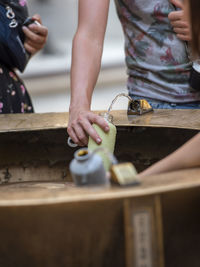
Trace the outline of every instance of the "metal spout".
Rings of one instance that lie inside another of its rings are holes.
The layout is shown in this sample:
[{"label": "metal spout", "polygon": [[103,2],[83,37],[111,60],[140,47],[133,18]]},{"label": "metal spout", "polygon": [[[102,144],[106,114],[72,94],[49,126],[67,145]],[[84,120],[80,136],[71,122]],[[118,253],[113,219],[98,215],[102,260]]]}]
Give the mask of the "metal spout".
[{"label": "metal spout", "polygon": [[112,109],[112,108],[114,104],[120,96],[121,97],[125,97],[129,99],[127,114],[130,115],[140,115],[153,111],[153,109],[150,104],[149,104],[147,100],[143,99],[139,100],[135,100],[131,98],[128,94],[122,93],[120,94],[118,94],[113,100],[108,110],[107,114],[109,114]]},{"label": "metal spout", "polygon": [[149,104],[147,100],[143,99],[139,100],[129,100],[127,114],[130,115],[140,115],[153,111],[153,109],[151,105]]}]

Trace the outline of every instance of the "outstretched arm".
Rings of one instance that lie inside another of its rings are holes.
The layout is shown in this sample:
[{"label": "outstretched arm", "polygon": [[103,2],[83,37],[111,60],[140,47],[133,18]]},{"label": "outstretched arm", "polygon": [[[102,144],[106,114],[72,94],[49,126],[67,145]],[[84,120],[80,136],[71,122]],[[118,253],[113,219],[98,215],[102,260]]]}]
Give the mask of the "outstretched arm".
[{"label": "outstretched arm", "polygon": [[195,167],[200,167],[200,134],[198,134],[190,140],[174,152],[162,160],[156,163],[141,173],[140,174],[141,177],[149,175],[152,175],[166,172],[173,171],[180,169],[183,169]]},{"label": "outstretched arm", "polygon": [[88,144],[88,134],[98,143],[102,143],[100,138],[92,126],[92,123],[96,123],[105,131],[109,130],[108,126],[105,120],[91,112],[90,109],[92,95],[98,76],[100,69],[104,38],[106,27],[110,0],[79,0],[79,19],[77,31],[74,38],[73,43],[71,74],[71,98],[69,114],[70,113],[68,128],[68,133],[74,142],[82,146]]}]

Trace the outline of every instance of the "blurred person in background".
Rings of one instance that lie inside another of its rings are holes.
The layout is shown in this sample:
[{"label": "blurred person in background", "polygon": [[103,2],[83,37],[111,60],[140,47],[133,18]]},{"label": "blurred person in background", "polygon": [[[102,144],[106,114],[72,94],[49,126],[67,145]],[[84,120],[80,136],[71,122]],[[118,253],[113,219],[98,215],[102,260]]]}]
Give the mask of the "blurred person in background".
[{"label": "blurred person in background", "polygon": [[[187,48],[187,42],[191,40],[191,33],[190,24],[184,20],[181,0],[122,0],[115,0],[117,12],[123,28],[125,39],[125,52],[128,78],[127,85],[129,95],[134,99],[146,98],[153,108],[200,108],[200,92],[191,89],[189,85],[189,80],[191,65]],[[102,141],[92,126],[92,122],[98,124],[105,132],[110,130],[104,119],[90,111],[92,94],[97,80],[100,69],[104,38],[106,27],[110,0],[79,0],[79,16],[78,27],[73,42],[71,77],[71,99],[69,113],[68,133],[74,142],[81,146],[87,145],[89,134],[99,145]]]},{"label": "blurred person in background", "polygon": [[[182,169],[190,168],[195,167],[200,167],[200,134],[198,134],[190,140],[184,145],[174,152],[162,160],[156,163],[144,171],[140,175],[141,177],[151,175]],[[200,0],[184,0],[184,4],[185,16],[191,22],[192,28],[192,41],[191,46],[193,50],[193,54],[200,56],[200,21],[199,17],[200,9]]]},{"label": "blurred person in background", "polygon": [[[32,103],[30,97],[22,80],[19,78],[14,69],[12,69],[6,66],[0,61],[0,114],[17,113],[33,113],[33,108]],[[46,27],[42,25],[40,16],[36,14],[31,18],[39,23],[35,24],[34,22],[27,27],[23,25],[23,30],[25,37],[24,47],[28,53],[32,56],[34,55],[43,48],[47,40],[48,31]],[[26,0],[15,0],[15,1],[19,8],[20,12],[25,13],[27,9],[27,5]]]}]

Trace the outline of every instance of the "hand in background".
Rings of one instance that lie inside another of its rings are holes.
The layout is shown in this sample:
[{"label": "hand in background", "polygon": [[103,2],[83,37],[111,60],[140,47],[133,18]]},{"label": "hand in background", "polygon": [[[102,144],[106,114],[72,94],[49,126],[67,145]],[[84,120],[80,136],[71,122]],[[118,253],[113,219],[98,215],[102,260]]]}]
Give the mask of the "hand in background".
[{"label": "hand in background", "polygon": [[101,117],[90,111],[86,110],[80,110],[76,109],[74,110],[70,110],[70,114],[68,126],[67,130],[69,135],[75,144],[77,144],[80,146],[86,146],[88,143],[88,135],[98,144],[100,144],[102,140],[101,139],[95,130],[92,126],[93,122],[94,123],[100,126],[105,132],[109,132],[109,127],[106,121]]},{"label": "hand in background", "polygon": [[32,18],[38,22],[40,23],[38,25],[34,23],[29,25],[28,27],[24,26],[23,25],[23,30],[24,32],[26,37],[24,45],[25,49],[32,55],[36,54],[39,51],[43,48],[46,43],[48,34],[48,30],[44,25],[43,27],[42,22],[40,16],[36,14]]},{"label": "hand in background", "polygon": [[191,29],[190,25],[185,19],[183,8],[183,4],[182,4],[181,0],[171,0],[171,3],[179,10],[171,12],[168,17],[170,21],[174,31],[177,35],[178,38],[183,41],[191,41]]}]

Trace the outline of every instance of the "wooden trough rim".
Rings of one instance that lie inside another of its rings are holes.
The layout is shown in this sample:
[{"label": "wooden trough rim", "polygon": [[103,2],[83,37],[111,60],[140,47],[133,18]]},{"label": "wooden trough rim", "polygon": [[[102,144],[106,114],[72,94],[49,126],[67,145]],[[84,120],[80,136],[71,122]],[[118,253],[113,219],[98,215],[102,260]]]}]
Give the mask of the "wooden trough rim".
[{"label": "wooden trough rim", "polygon": [[[200,130],[200,110],[165,110],[156,110],[153,112],[148,113],[141,116],[130,116],[128,117],[125,110],[116,110],[111,112],[114,117],[114,122],[116,126],[127,126],[144,127],[177,128],[187,129]],[[60,129],[67,128],[68,123],[69,115],[68,113],[43,113],[39,114],[8,114],[0,116],[0,133],[11,132],[34,131],[43,130]],[[95,113],[99,113],[103,111],[95,111]]]},{"label": "wooden trough rim", "polygon": [[[132,198],[137,197],[158,194],[162,194],[175,191],[178,191],[200,187],[200,168],[196,169],[192,169],[184,170],[168,173],[152,176],[146,177],[142,179],[142,184],[139,186],[124,188],[115,187],[107,188],[100,187],[96,188],[78,188],[68,184],[63,188],[59,189],[49,190],[48,188],[40,189],[34,192],[21,190],[21,192],[14,189],[8,190],[8,186],[0,186],[0,207],[19,206],[51,205],[54,204],[86,202],[120,199]],[[54,182],[50,182],[51,184]]]}]

